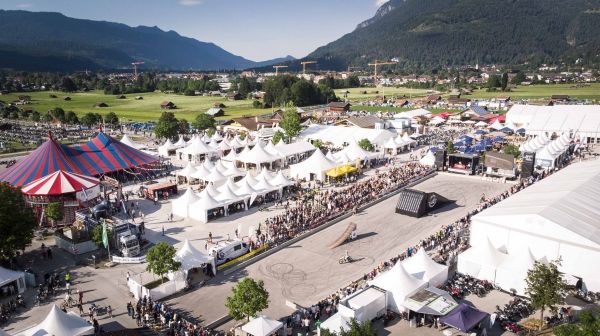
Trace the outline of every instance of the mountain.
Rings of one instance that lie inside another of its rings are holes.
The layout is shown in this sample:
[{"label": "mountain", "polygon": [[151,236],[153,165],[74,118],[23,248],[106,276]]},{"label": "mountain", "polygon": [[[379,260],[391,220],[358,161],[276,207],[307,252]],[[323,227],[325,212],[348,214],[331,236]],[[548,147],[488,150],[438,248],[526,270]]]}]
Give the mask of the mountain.
[{"label": "mountain", "polygon": [[539,63],[553,61],[567,57],[574,59],[581,57],[589,62],[597,62],[600,49],[600,2],[596,0],[392,0],[381,6],[374,17],[358,25],[354,31],[312,52],[305,58],[318,60],[322,68],[343,69],[349,65],[366,66],[370,61],[397,58],[400,66],[407,68],[427,68],[480,63],[519,64],[525,62]]},{"label": "mountain", "polygon": [[255,62],[230,53],[214,44],[185,37],[173,31],[166,32],[156,27],[139,26],[133,27],[118,23],[69,18],[59,13],[0,10],[0,68],[9,68],[25,70],[78,70],[103,68],[107,69],[130,68],[133,61],[145,61],[144,67],[175,70],[199,70],[242,69],[271,64],[282,61],[280,59],[262,62]]}]

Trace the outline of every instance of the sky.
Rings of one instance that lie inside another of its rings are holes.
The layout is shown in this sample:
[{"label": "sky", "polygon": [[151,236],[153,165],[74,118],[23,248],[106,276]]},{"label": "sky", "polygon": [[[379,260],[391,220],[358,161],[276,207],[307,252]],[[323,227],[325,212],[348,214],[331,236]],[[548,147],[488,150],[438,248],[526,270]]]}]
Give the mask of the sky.
[{"label": "sky", "polygon": [[195,38],[202,41],[214,43],[228,51],[255,61],[260,61],[290,55],[298,58],[303,57],[318,47],[333,41],[351,31],[361,22],[373,16],[377,9],[385,0],[0,0],[0,9],[11,10],[46,11],[60,12],[67,16],[84,19],[101,20],[123,23],[132,26],[157,26],[166,31],[173,30],[184,36]]}]

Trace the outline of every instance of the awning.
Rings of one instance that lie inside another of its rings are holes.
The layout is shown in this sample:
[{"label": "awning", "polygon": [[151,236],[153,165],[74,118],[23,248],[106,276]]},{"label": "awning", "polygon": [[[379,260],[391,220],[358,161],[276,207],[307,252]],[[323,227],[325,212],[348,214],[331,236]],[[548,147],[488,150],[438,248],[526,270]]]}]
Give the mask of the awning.
[{"label": "awning", "polygon": [[330,170],[326,172],[326,175],[335,178],[346,175],[350,173],[354,173],[358,170],[356,167],[349,165],[344,165],[337,167]]}]

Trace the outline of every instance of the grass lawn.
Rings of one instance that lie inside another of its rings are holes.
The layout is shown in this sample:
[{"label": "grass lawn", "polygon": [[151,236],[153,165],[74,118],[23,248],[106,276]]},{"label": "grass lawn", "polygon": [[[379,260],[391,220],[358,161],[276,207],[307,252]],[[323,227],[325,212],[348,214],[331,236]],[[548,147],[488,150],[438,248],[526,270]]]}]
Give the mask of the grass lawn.
[{"label": "grass lawn", "polygon": [[[101,91],[95,91],[76,93],[69,93],[45,91],[46,92],[16,93],[0,96],[0,100],[7,102],[18,100],[18,95],[31,95],[31,104],[24,106],[42,113],[52,108],[60,107],[67,111],[73,111],[80,116],[88,112],[96,112],[104,115],[112,111],[124,120],[133,120],[140,121],[157,120],[161,113],[160,103],[164,101],[172,101],[178,108],[173,110],[177,118],[182,118],[192,121],[200,113],[204,113],[217,102],[224,103],[225,116],[216,119],[226,119],[248,115],[267,113],[272,109],[256,109],[252,107],[252,100],[229,101],[222,97],[187,96],[157,92],[126,95],[126,99],[119,99],[114,95],[106,95]],[[106,103],[109,107],[99,108],[93,106],[101,102]],[[66,96],[70,97],[71,101],[62,100]],[[138,96],[142,96],[143,100],[134,100]],[[49,98],[53,93],[58,98]]]},{"label": "grass lawn", "polygon": [[[340,89],[334,90],[337,96],[342,99],[346,90],[350,92],[348,95],[348,100],[368,100],[382,95],[399,97],[404,95],[408,98],[412,98],[416,97],[425,96],[428,94],[428,90],[420,89],[413,89],[401,87],[398,88],[394,87],[380,87],[376,88],[370,87],[362,87],[360,88]],[[363,94],[364,90],[368,93]]]},{"label": "grass lawn", "polygon": [[600,101],[600,83],[593,83],[589,86],[583,87],[576,87],[572,84],[535,85],[529,86],[519,86],[511,91],[507,92],[495,91],[497,92],[486,92],[487,89],[475,90],[472,95],[464,96],[468,98],[489,98],[506,96],[510,96],[512,100],[533,98],[534,99],[548,99],[553,95],[568,95],[572,98],[581,99],[587,99]]}]

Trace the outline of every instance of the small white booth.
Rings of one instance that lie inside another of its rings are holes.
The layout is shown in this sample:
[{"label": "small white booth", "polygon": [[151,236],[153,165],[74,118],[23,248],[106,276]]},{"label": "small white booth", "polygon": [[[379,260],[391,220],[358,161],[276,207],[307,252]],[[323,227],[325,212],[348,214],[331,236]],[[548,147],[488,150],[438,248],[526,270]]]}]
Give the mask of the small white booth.
[{"label": "small white booth", "polygon": [[83,335],[94,335],[94,327],[84,319],[72,312],[66,313],[61,310],[54,304],[44,320],[39,324],[16,334],[16,336],[34,336],[53,335],[57,336],[62,335],[76,336]]},{"label": "small white booth", "polygon": [[318,149],[309,157],[309,158],[297,164],[290,165],[290,176],[299,179],[304,179],[308,181],[314,180],[318,180],[322,181],[326,179],[326,172],[338,166],[338,163],[329,159]]},{"label": "small white booth", "polygon": [[354,318],[359,322],[370,321],[385,314],[387,306],[386,293],[384,290],[370,286],[359,291],[341,300],[338,306],[338,312],[350,319]]},{"label": "small white booth", "polygon": [[20,294],[24,292],[26,288],[25,279],[25,275],[23,272],[15,271],[1,267],[0,268],[0,290],[4,296],[10,294],[10,286],[13,286],[14,294]]},{"label": "small white booth", "polygon": [[408,273],[415,277],[428,283],[429,286],[436,287],[444,284],[448,277],[448,266],[439,264],[432,260],[423,248],[420,248],[416,254],[409,258],[402,261],[402,264]]},{"label": "small white booth", "polygon": [[271,319],[265,316],[262,316],[255,318],[246,324],[242,326],[242,330],[249,335],[254,336],[267,336],[274,335],[283,327],[283,323],[279,321]]},{"label": "small white booth", "polygon": [[408,310],[402,305],[408,297],[427,286],[426,282],[417,278],[407,272],[401,262],[397,262],[389,271],[383,273],[371,281],[368,282],[369,285],[377,287],[387,291],[387,308],[397,313],[401,313]]},{"label": "small white booth", "polygon": [[174,259],[182,264],[181,265],[180,270],[186,272],[194,268],[200,268],[207,264],[211,265],[213,274],[216,274],[216,264],[214,259],[215,258],[203,253],[194,247],[190,244],[189,240],[186,239],[183,244],[178,250]]}]

